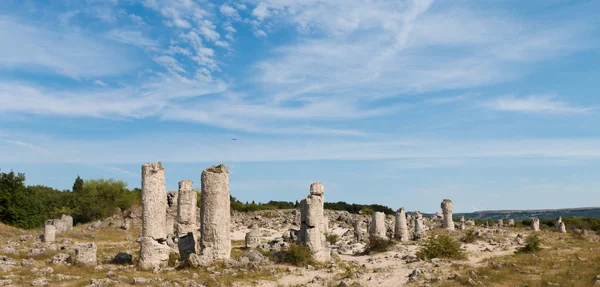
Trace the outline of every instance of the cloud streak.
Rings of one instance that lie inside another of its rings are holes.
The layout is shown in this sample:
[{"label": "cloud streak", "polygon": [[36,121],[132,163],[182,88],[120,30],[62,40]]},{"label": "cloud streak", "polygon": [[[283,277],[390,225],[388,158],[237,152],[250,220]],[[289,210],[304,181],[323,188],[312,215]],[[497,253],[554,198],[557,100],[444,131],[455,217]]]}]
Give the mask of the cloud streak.
[{"label": "cloud streak", "polygon": [[481,105],[492,110],[501,111],[531,113],[567,114],[585,114],[593,109],[589,107],[580,107],[574,106],[567,102],[554,99],[554,97],[548,96],[530,96],[519,98],[512,96],[505,97],[501,97],[484,103]]}]

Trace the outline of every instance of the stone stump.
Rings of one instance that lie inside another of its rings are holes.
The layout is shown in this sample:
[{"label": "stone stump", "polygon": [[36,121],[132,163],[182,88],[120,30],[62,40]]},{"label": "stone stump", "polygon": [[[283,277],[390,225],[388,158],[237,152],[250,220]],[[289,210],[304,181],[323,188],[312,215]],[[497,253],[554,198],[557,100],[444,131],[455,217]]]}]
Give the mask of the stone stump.
[{"label": "stone stump", "polygon": [[201,250],[201,257],[207,262],[215,260],[225,260],[230,258],[231,250],[231,242],[230,235],[231,229],[230,224],[230,204],[229,181],[229,175],[227,167],[223,164],[210,167],[202,171],[201,180],[201,208],[200,212],[201,228],[200,246]]},{"label": "stone stump", "polygon": [[407,242],[409,239],[409,233],[407,223],[406,213],[405,212],[404,207],[400,207],[402,208],[398,209],[396,214],[395,221],[395,226],[394,235],[395,239],[396,239],[402,242]]},{"label": "stone stump", "polygon": [[167,266],[169,257],[170,249],[166,243],[167,238],[166,225],[166,215],[167,201],[165,179],[165,171],[160,162],[155,163],[149,163],[142,165],[142,238],[140,244],[140,252],[138,266],[143,270],[153,270],[153,269]]},{"label": "stone stump", "polygon": [[53,220],[47,220],[44,226],[44,242],[48,244],[51,244],[55,242],[56,231],[56,227],[53,222]]},{"label": "stone stump", "polygon": [[261,237],[260,230],[258,226],[254,225],[248,233],[246,234],[245,239],[245,247],[248,248],[255,248],[259,246],[261,242]]},{"label": "stone stump", "polygon": [[515,220],[513,219],[509,219],[508,224],[509,227],[514,227],[515,225]]},{"label": "stone stump", "polygon": [[355,221],[353,225],[354,229],[354,238],[356,242],[361,242],[359,241],[363,240],[362,231],[363,221],[359,219]]},{"label": "stone stump", "polygon": [[453,209],[453,205],[452,201],[448,199],[444,199],[441,205],[443,215],[443,219],[442,228],[448,230],[454,230],[454,224],[452,216]]},{"label": "stone stump", "polygon": [[459,228],[460,230],[464,230],[466,229],[466,225],[465,218],[464,216],[461,216],[459,220]]},{"label": "stone stump", "polygon": [[503,227],[504,225],[504,221],[501,219],[500,219],[497,221],[498,227]]},{"label": "stone stump", "polygon": [[93,243],[88,243],[76,246],[75,251],[75,264],[84,266],[93,267],[97,265],[97,248],[96,244],[92,242]]},{"label": "stone stump", "polygon": [[560,232],[561,230],[561,224],[563,223],[562,221],[562,217],[560,216],[555,219],[555,223],[554,226],[556,231]]},{"label": "stone stump", "polygon": [[330,251],[326,242],[324,226],[324,188],[321,182],[316,182],[312,184],[311,183],[309,196],[301,201],[300,207],[301,221],[301,227],[298,238],[299,243],[307,246],[311,251],[313,260],[318,261],[330,261]]},{"label": "stone stump", "polygon": [[539,231],[540,229],[540,223],[538,218],[533,218],[532,221],[532,227],[533,231]]},{"label": "stone stump", "polygon": [[561,221],[559,227],[558,232],[563,233],[567,233],[565,223]]}]

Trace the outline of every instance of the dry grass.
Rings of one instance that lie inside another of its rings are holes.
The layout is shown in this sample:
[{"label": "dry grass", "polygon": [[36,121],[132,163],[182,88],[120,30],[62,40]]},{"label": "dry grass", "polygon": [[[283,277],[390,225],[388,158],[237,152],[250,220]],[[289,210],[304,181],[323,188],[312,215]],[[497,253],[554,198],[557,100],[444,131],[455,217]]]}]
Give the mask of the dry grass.
[{"label": "dry grass", "polygon": [[539,233],[544,243],[544,249],[536,253],[526,254],[516,254],[487,260],[482,267],[475,268],[469,267],[464,268],[459,274],[459,279],[446,281],[437,286],[472,286],[472,282],[481,282],[483,286],[591,286],[596,275],[600,274],[598,267],[600,263],[600,245],[594,241],[582,240],[569,235],[560,235],[556,233]]}]

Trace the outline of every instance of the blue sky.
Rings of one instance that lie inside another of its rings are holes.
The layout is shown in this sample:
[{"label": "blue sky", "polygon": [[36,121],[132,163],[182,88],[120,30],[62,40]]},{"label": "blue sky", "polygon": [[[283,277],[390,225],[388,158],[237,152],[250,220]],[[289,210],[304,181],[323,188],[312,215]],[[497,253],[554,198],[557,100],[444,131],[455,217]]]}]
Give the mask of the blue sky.
[{"label": "blue sky", "polygon": [[453,199],[456,213],[488,209],[522,209],[600,206],[600,99],[598,92],[600,73],[600,3],[596,1],[384,1],[316,1],[84,0],[28,1],[2,0],[0,6],[0,169],[25,172],[29,183],[69,189],[78,174],[85,178],[110,177],[127,181],[130,187],[140,187],[141,163],[161,160],[166,168],[168,190],[176,190],[178,180],[191,179],[199,186],[201,170],[213,164],[229,164],[232,194],[243,201],[294,200],[306,197],[311,182],[323,181],[327,200],[379,204],[428,212],[437,211],[443,198]]}]

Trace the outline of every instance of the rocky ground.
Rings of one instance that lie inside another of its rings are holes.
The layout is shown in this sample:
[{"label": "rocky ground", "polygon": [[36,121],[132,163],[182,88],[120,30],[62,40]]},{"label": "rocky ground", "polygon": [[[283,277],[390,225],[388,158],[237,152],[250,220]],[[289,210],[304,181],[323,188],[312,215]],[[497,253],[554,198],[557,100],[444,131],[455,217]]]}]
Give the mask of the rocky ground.
[{"label": "rocky ground", "polygon": [[[234,213],[232,220],[232,260],[201,269],[179,269],[177,249],[175,242],[169,242],[173,250],[170,267],[152,272],[141,272],[136,270],[135,263],[139,248],[138,238],[141,232],[141,209],[135,208],[127,212],[116,211],[112,217],[93,223],[77,226],[67,233],[57,235],[56,243],[49,245],[41,241],[42,229],[27,231],[0,225],[0,286],[255,286],[399,286],[474,285],[489,286],[486,279],[468,272],[485,272],[476,268],[487,268],[491,262],[500,262],[502,258],[510,258],[531,231],[522,229],[504,227],[498,228],[468,227],[477,231],[481,236],[477,242],[461,245],[468,255],[464,260],[444,260],[436,259],[424,261],[417,258],[416,253],[426,238],[445,232],[458,239],[463,236],[465,231],[446,232],[435,228],[440,223],[435,219],[426,221],[429,229],[422,240],[396,244],[385,252],[368,255],[362,255],[366,242],[362,240],[355,241],[353,223],[356,219],[368,220],[367,216],[350,214],[346,212],[326,210],[325,214],[329,219],[329,232],[338,236],[336,242],[331,245],[334,255],[331,262],[300,267],[273,263],[259,251],[243,249],[244,238],[251,225],[256,224],[261,228],[262,242],[259,250],[275,250],[286,248],[294,234],[290,229],[299,229],[299,212],[295,210],[284,210],[247,213]],[[95,241],[98,247],[98,265],[94,267],[79,266],[73,262],[76,245]],[[571,235],[557,236],[553,233],[539,232],[545,236],[550,247],[557,242],[579,244],[577,240],[570,240]],[[386,219],[389,233],[393,230],[393,216]]]}]

